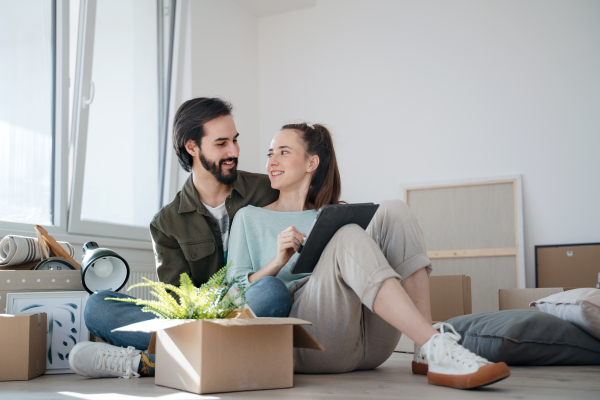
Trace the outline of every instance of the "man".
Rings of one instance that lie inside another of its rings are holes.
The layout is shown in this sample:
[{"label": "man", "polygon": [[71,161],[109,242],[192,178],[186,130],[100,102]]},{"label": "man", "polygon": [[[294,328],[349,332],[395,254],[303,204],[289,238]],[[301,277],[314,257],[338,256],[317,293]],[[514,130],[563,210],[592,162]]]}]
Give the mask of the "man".
[{"label": "man", "polygon": [[181,273],[186,272],[197,286],[205,282],[225,264],[229,229],[236,212],[248,204],[261,207],[277,200],[278,191],[272,189],[267,175],[250,173],[237,170],[239,147],[237,139],[239,135],[232,117],[230,105],[218,99],[197,98],[184,103],[178,110],[174,120],[173,144],[181,165],[187,171],[192,173],[175,199],[156,214],[150,226],[155,253],[158,276],[162,282],[178,285]]},{"label": "man", "polygon": [[[239,152],[238,133],[231,114],[232,108],[230,104],[218,98],[196,98],[183,103],[175,115],[173,127],[173,145],[181,166],[191,174],[175,199],[156,214],[150,225],[158,276],[160,281],[178,286],[181,273],[187,273],[197,287],[203,284],[216,272],[226,264],[229,230],[236,212],[247,204],[261,207],[274,202],[278,197],[278,191],[272,189],[267,176],[237,170]],[[71,369],[78,374],[89,377],[136,377],[140,375],[153,375],[155,356],[141,350],[147,350],[151,335],[143,332],[110,332],[115,328],[156,317],[152,314],[142,312],[140,307],[134,304],[103,300],[108,297],[130,297],[123,294],[109,291],[101,291],[89,297],[84,315],[86,325],[92,334],[108,343],[81,342],[70,351],[69,361]]]}]

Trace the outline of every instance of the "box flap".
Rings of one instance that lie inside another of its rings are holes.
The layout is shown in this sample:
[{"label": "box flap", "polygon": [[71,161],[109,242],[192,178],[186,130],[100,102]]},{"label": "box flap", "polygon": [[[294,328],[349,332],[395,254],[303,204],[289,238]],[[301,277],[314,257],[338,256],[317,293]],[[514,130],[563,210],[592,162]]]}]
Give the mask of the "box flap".
[{"label": "box flap", "polygon": [[294,318],[230,318],[228,319],[207,319],[203,320],[195,319],[184,319],[175,320],[169,319],[153,319],[132,324],[112,330],[112,332],[119,331],[124,331],[145,332],[150,333],[168,329],[182,325],[197,322],[207,322],[225,326],[246,326],[269,325],[313,325],[311,322]]},{"label": "box flap", "polygon": [[313,349],[317,350],[324,351],[326,350],[302,325],[294,325],[293,330],[293,347],[300,348]]},{"label": "box flap", "polygon": [[201,321],[196,319],[159,319],[157,318],[136,323],[128,325],[112,330],[112,332],[122,331],[143,332],[150,333],[159,331],[194,322]]},{"label": "box flap", "polygon": [[260,318],[248,318],[226,319],[211,319],[201,320],[203,321],[220,325],[225,326],[253,326],[276,325],[313,325],[311,322],[295,318],[271,318],[264,317]]}]

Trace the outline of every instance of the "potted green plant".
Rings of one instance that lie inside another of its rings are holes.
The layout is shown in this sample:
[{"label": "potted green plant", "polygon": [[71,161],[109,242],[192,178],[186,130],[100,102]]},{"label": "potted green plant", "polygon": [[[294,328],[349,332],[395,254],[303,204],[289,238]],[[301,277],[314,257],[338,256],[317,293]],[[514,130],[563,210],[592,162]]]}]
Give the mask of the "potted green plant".
[{"label": "potted green plant", "polygon": [[[233,264],[229,263],[211,277],[208,282],[196,288],[187,273],[180,274],[180,287],[160,282],[155,282],[143,277],[146,282],[136,284],[128,288],[128,290],[137,287],[150,287],[155,290],[150,292],[158,300],[148,300],[128,298],[105,298],[109,300],[125,302],[143,306],[142,311],[152,313],[162,319],[215,319],[224,318],[235,309],[243,307],[246,303],[245,294],[249,287],[245,287],[239,279],[226,280],[227,271]],[[176,294],[178,301],[168,292]]]}]

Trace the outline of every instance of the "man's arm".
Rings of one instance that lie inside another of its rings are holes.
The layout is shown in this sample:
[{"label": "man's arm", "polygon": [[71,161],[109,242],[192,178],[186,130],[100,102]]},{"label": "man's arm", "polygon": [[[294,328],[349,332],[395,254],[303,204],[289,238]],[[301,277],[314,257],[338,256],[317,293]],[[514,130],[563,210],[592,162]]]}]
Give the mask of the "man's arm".
[{"label": "man's arm", "polygon": [[180,274],[187,273],[191,278],[192,276],[190,267],[179,244],[176,240],[171,239],[151,223],[150,228],[158,277],[161,282],[178,286],[180,285]]}]

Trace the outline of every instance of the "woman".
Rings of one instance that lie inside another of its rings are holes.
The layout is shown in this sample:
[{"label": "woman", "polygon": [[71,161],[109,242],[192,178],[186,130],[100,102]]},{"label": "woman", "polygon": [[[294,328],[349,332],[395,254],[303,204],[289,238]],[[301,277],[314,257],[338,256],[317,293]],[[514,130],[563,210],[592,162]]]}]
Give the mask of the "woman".
[{"label": "woman", "polygon": [[[389,358],[403,332],[417,344],[413,372],[428,373],[429,383],[459,388],[471,388],[486,385],[508,377],[511,373],[505,363],[494,364],[469,352],[455,342],[460,338],[449,324],[440,324],[441,334],[431,326],[428,279],[431,267],[425,252],[422,235],[415,218],[404,203],[396,201],[382,203],[366,232],[356,225],[349,225],[340,229],[329,242],[312,274],[291,274],[290,267],[316,216],[317,209],[323,205],[340,203],[341,183],[331,136],[324,126],[303,124],[284,125],[274,138],[268,153],[267,170],[273,188],[281,191],[278,200],[263,208],[248,206],[238,212],[231,228],[228,258],[233,264],[230,275],[248,283],[256,283],[247,293],[248,304],[260,316],[288,316],[308,320],[315,324],[307,330],[326,348],[324,352],[307,349],[294,349],[295,371],[301,373],[337,373],[376,368]],[[454,333],[444,332],[444,327],[451,329]]]}]

